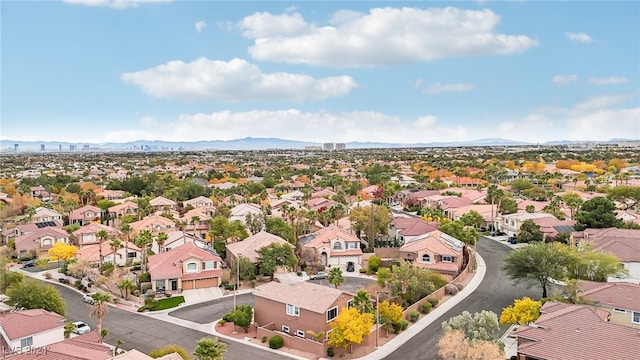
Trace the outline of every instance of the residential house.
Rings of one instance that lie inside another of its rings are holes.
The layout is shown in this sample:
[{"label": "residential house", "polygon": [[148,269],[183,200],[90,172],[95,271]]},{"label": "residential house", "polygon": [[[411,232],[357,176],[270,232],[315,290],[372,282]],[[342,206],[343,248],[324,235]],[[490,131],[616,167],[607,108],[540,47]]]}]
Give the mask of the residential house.
[{"label": "residential house", "polygon": [[26,257],[33,253],[38,257],[43,256],[48,256],[48,251],[55,243],[60,242],[69,243],[69,234],[64,230],[60,228],[47,226],[49,227],[39,228],[34,231],[15,238],[15,246],[18,257]]},{"label": "residential house", "polygon": [[460,272],[464,265],[464,243],[459,240],[440,231],[436,230],[420,237],[402,246],[399,250],[402,259],[411,263],[416,267],[428,269],[439,273],[449,280],[453,280]]},{"label": "residential house", "polygon": [[201,207],[196,207],[186,212],[179,220],[184,224],[186,224],[185,231],[203,237],[207,234],[210,228],[210,222],[214,217],[216,212],[216,208],[212,206],[199,206]]},{"label": "residential house", "polygon": [[129,242],[126,248],[123,242],[121,247],[115,251],[112,248],[112,241],[104,241],[101,245],[97,244],[85,246],[78,250],[75,255],[75,259],[80,259],[95,264],[99,264],[100,260],[100,255],[102,255],[103,263],[113,263],[119,266],[124,266],[128,263],[140,263],[142,260],[142,250],[132,242]]},{"label": "residential house", "polygon": [[147,230],[151,231],[152,235],[155,237],[161,232],[167,233],[175,231],[175,223],[171,220],[159,215],[154,214],[146,217],[139,221],[134,222],[130,224],[134,234]]},{"label": "residential house", "polygon": [[409,243],[416,239],[436,230],[437,230],[437,226],[434,223],[428,222],[419,218],[398,216],[394,216],[390,225],[390,236],[394,237],[400,244],[404,244]]},{"label": "residential house", "polygon": [[235,194],[231,194],[231,195],[224,198],[223,197],[222,203],[226,205],[231,207],[244,203],[244,199],[241,195]]},{"label": "residential house", "polygon": [[300,201],[304,198],[305,194],[301,191],[299,190],[295,190],[288,193],[281,195],[281,199],[293,201]]},{"label": "residential house", "polygon": [[544,240],[558,236],[561,233],[571,233],[576,230],[572,227],[575,225],[575,221],[571,220],[560,220],[554,217],[540,217],[532,220],[535,224],[539,226],[541,231],[543,235],[543,240]]},{"label": "residential house", "polygon": [[290,209],[292,208],[297,211],[300,207],[299,203],[295,201],[291,200],[283,199],[279,199],[271,201],[270,202],[271,216],[285,218],[289,215],[284,214],[282,209],[286,206]]},{"label": "residential house", "polygon": [[208,198],[203,196],[200,196],[193,199],[187,200],[183,202],[183,206],[186,207],[190,206],[194,208],[207,207],[214,207],[215,205],[214,201]]},{"label": "residential house", "polygon": [[49,201],[53,200],[56,195],[56,194],[52,193],[48,191],[42,186],[36,186],[30,188],[32,198],[39,198],[43,201]]},{"label": "residential house", "polygon": [[150,206],[151,206],[158,212],[162,212],[168,210],[175,210],[178,204],[174,201],[161,196],[159,196],[149,201]]},{"label": "residential house", "polygon": [[293,246],[279,236],[268,233],[264,230],[241,241],[227,244],[226,249],[226,261],[230,266],[239,256],[243,256],[256,265],[259,255],[257,251],[262,248],[274,244]]},{"label": "residential house", "polygon": [[170,251],[150,256],[148,260],[149,272],[151,277],[152,287],[154,291],[162,291],[174,293],[184,290],[218,287],[221,283],[222,275],[222,260],[218,255],[197,246],[195,242],[189,242],[175,248]]},{"label": "residential house", "polygon": [[101,209],[95,206],[91,205],[87,205],[80,208],[73,210],[69,216],[69,223],[77,223],[81,225],[84,225],[100,220],[102,211]]},{"label": "residential house", "polygon": [[585,282],[581,281],[578,283],[580,290],[577,295],[582,299],[594,304],[600,308],[607,310],[610,314],[609,321],[617,324],[640,329],[640,285],[636,284],[621,282],[606,283],[598,282]]},{"label": "residential house", "polygon": [[107,200],[114,201],[122,200],[124,198],[125,192],[126,191],[120,190],[108,190],[106,189],[99,193],[100,196]]},{"label": "residential house", "polygon": [[242,203],[231,208],[231,212],[229,217],[229,221],[237,220],[246,225],[246,216],[249,214],[256,215],[260,215],[260,216],[264,215],[262,211],[258,205],[254,204],[246,203]]},{"label": "residential house", "polygon": [[423,207],[427,206],[426,205],[425,199],[430,196],[435,195],[439,195],[441,191],[435,190],[403,190],[397,194],[397,199],[403,207],[418,206]]},{"label": "residential house", "polygon": [[[277,282],[269,282],[255,288],[253,292],[255,299],[255,322],[258,326],[258,336],[263,335],[262,330],[269,330],[263,336],[276,332],[285,337],[291,336],[304,339],[312,332],[316,334],[324,332],[325,334],[331,330],[329,323],[336,318],[342,309],[348,308],[352,302],[353,295],[340,290],[309,282],[300,282],[293,284],[284,284]],[[312,345],[307,342],[288,342],[288,346],[291,346],[299,350],[310,351]]]},{"label": "residential house", "polygon": [[77,230],[71,233],[74,239],[79,248],[81,248],[85,246],[98,244],[101,241],[97,235],[99,232],[104,230],[107,234],[109,239],[120,235],[120,231],[112,227],[101,224],[95,223],[91,223],[91,224],[83,226]]},{"label": "residential house", "polygon": [[109,346],[103,343],[100,335],[97,332],[93,331],[86,334],[73,337],[47,345],[45,348],[38,348],[31,351],[26,351],[6,358],[13,360],[39,360],[43,359],[54,360],[104,360],[113,359],[113,349]]},{"label": "residential house", "polygon": [[376,196],[380,197],[382,188],[380,186],[376,185],[371,185],[369,186],[364,188],[360,190],[361,195],[362,194],[363,198],[368,199],[376,198]]},{"label": "residential house", "polygon": [[63,223],[63,218],[62,214],[57,211],[43,207],[39,207],[35,209],[35,213],[32,216],[30,222],[35,223],[54,222],[62,227]]},{"label": "residential house", "polygon": [[355,271],[359,271],[359,267],[361,267],[363,255],[361,248],[361,240],[354,235],[334,226],[330,226],[299,238],[301,245],[304,249],[311,249],[315,250],[320,258],[321,265],[331,267],[340,267],[344,271],[350,265],[354,266]]},{"label": "residential house", "polygon": [[490,224],[492,224],[496,214],[498,210],[497,206],[489,204],[473,204],[469,205],[463,206],[453,209],[449,209],[444,212],[450,214],[450,219],[455,220],[459,220],[466,214],[472,211],[476,211],[482,216],[483,222],[480,226],[482,227],[486,227]]},{"label": "residential house", "polygon": [[551,217],[556,218],[552,215],[547,213],[538,213],[516,212],[518,213],[508,214],[504,215],[500,214],[494,219],[495,223],[495,229],[505,232],[509,236],[514,236],[518,234],[521,226],[524,221],[528,220],[532,220],[542,218],[547,218]]},{"label": "residential house", "polygon": [[401,175],[397,176],[391,176],[390,181],[398,183],[401,187],[406,187],[412,185],[418,184],[418,182],[413,178],[407,175]]},{"label": "residential house", "polygon": [[122,203],[108,208],[108,212],[111,219],[112,218],[119,219],[124,216],[137,216],[139,207],[137,203],[129,201],[126,201]]},{"label": "residential house", "polygon": [[162,250],[157,242],[157,236],[151,247],[152,251],[156,254],[163,252],[169,251],[174,248],[187,243],[196,241],[201,242],[205,242],[201,237],[181,231],[174,231],[169,233],[166,241],[162,245]]},{"label": "residential house", "polygon": [[41,348],[53,343],[64,340],[64,332],[65,318],[56,313],[41,309],[24,310],[0,313],[0,346],[4,351],[0,355],[4,355],[11,351],[15,352],[26,351],[31,348]]},{"label": "residential house", "polygon": [[306,202],[306,207],[310,210],[315,210],[320,212],[327,209],[331,208],[332,206],[336,206],[341,205],[341,204],[333,200],[332,200],[325,198],[312,198]]},{"label": "residential house", "polygon": [[570,242],[574,245],[587,245],[591,246],[596,250],[610,253],[616,256],[624,268],[628,273],[628,277],[633,280],[640,281],[640,230],[634,229],[602,228],[604,229],[586,229],[580,232],[572,232],[570,236]]},{"label": "residential house", "polygon": [[[123,353],[112,358],[112,360],[154,360],[151,356],[145,354],[135,349],[132,349]],[[180,360],[184,360],[178,353],[174,352],[160,357],[155,358],[155,360]]]},{"label": "residential house", "polygon": [[575,359],[588,360],[615,359],[628,359],[637,358],[639,347],[638,330],[606,321],[610,313],[592,306],[568,304],[549,301],[542,306],[540,316],[533,324],[520,326],[514,333],[517,339],[517,360],[571,360]]},{"label": "residential house", "polygon": [[331,198],[337,195],[336,194],[336,193],[330,189],[328,188],[326,188],[315,192],[311,194],[311,198]]}]

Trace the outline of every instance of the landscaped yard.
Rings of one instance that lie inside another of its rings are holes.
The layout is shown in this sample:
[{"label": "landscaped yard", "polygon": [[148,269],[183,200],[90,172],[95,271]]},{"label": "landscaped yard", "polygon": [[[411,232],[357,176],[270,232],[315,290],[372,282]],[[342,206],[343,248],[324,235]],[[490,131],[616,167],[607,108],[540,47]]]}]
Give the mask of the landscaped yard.
[{"label": "landscaped yard", "polygon": [[182,296],[174,296],[169,298],[165,298],[158,300],[156,305],[151,308],[147,309],[150,311],[156,311],[168,309],[176,307],[185,302],[184,297]]}]

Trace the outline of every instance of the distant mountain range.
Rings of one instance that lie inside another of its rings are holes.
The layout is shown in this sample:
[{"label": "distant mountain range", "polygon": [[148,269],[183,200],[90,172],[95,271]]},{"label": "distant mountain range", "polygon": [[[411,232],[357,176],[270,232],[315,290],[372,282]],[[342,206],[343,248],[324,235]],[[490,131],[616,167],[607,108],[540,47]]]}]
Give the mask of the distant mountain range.
[{"label": "distant mountain range", "polygon": [[[257,138],[247,137],[242,139],[226,140],[196,141],[192,142],[172,141],[144,140],[120,143],[98,143],[42,141],[24,141],[0,140],[0,152],[13,152],[16,146],[18,152],[44,151],[48,152],[65,151],[63,152],[75,151],[176,151],[201,150],[256,150],[279,149],[304,149],[308,147],[323,147],[323,143],[308,142],[275,138]],[[345,143],[346,149],[387,148],[452,147],[479,146],[512,146],[535,145],[562,145],[576,143],[584,143],[588,141],[556,141],[537,144],[498,138],[487,138],[470,141],[458,142],[403,143],[359,142],[353,142]],[[598,141],[598,143],[615,143],[625,141],[640,141],[628,139],[612,139],[607,141]]]}]

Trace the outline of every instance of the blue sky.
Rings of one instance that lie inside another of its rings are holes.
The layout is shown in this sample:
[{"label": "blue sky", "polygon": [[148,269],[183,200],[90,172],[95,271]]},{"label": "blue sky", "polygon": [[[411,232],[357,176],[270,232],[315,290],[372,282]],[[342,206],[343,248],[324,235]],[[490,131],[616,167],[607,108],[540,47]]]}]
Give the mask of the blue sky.
[{"label": "blue sky", "polygon": [[450,2],[354,1],[289,2],[279,1],[190,1],[71,0],[65,1],[1,1],[1,138],[11,140],[89,142],[121,142],[133,140],[228,140],[246,137],[269,137],[318,142],[366,141],[412,143],[439,141],[462,141],[494,137],[537,143],[556,140],[602,140],[640,137],[640,1],[611,2],[501,1]]}]

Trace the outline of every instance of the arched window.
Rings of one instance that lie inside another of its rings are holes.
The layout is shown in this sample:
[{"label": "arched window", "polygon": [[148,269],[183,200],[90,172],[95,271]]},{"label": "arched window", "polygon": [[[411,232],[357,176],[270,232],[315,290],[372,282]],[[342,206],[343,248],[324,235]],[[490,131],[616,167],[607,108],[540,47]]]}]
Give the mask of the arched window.
[{"label": "arched window", "polygon": [[335,242],[333,248],[335,250],[340,250],[342,249],[342,245],[341,242]]},{"label": "arched window", "polygon": [[429,263],[430,261],[430,255],[428,254],[423,254],[422,258],[422,262]]}]

